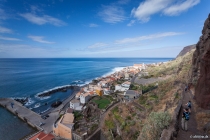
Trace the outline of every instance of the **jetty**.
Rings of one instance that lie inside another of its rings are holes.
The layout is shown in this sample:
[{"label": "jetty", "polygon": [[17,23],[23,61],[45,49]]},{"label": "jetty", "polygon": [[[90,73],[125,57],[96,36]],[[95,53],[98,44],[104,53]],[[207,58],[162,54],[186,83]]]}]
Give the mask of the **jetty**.
[{"label": "jetty", "polygon": [[[40,131],[44,131],[43,130],[47,133],[51,132],[52,130],[52,125],[57,118],[57,116],[53,118],[52,116],[51,118],[46,120],[42,119],[41,115],[38,114],[27,108],[20,103],[12,99],[8,98],[0,98],[0,105],[5,108],[12,113],[18,117],[22,120],[24,121],[32,127]],[[40,124],[44,124],[45,125],[40,126]]]},{"label": "jetty", "polygon": [[43,93],[38,93],[37,97],[38,95],[38,97],[42,97],[51,96],[49,95],[53,94],[57,92],[61,92],[59,91],[64,92],[65,92],[69,89],[74,89],[72,90],[79,88],[79,86],[73,85],[67,85],[65,86],[59,87],[51,89],[47,91],[41,92]]},{"label": "jetty", "polygon": [[[0,98],[0,106],[4,107],[6,109],[27,123],[32,127],[38,130],[39,131],[45,131],[43,132],[48,133],[52,132],[53,126],[53,125],[59,117],[60,111],[67,109],[65,108],[69,105],[70,99],[71,101],[79,90],[78,88],[77,90],[73,92],[73,94],[63,101],[62,104],[55,108],[53,108],[50,110],[46,112],[41,115],[38,114],[22,105],[21,103],[13,99],[9,98]],[[44,119],[41,117],[47,114],[50,116],[46,119]]]}]

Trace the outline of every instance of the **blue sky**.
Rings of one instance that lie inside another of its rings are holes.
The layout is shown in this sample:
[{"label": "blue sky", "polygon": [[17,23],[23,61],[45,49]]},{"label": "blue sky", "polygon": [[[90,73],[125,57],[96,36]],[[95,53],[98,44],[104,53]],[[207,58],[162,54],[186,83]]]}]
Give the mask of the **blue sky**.
[{"label": "blue sky", "polygon": [[181,50],[185,46],[197,43],[205,20],[210,12],[210,0],[114,0],[38,0],[0,0],[0,58],[23,58],[68,57],[175,57]]}]

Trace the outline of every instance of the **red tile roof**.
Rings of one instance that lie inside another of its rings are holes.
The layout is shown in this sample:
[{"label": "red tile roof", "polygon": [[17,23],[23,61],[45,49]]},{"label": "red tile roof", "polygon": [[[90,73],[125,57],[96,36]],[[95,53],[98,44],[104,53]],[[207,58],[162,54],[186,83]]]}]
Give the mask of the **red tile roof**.
[{"label": "red tile roof", "polygon": [[31,138],[29,139],[32,140],[37,140],[37,138],[40,140],[51,140],[55,137],[51,134],[46,134],[42,132],[41,132],[37,134]]}]

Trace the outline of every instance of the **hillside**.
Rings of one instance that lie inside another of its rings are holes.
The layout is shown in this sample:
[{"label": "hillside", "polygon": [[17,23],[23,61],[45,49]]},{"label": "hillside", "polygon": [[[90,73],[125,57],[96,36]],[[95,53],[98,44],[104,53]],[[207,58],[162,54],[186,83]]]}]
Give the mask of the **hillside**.
[{"label": "hillside", "polygon": [[[140,85],[136,83],[133,85],[138,89],[147,90],[147,92],[140,96],[140,98],[133,101],[129,102],[122,103],[110,111],[105,118],[104,127],[103,125],[102,130],[108,140],[114,139],[133,140],[139,139],[140,140],[153,140],[158,139],[163,129],[171,124],[173,120],[175,114],[175,109],[177,108],[178,104],[181,99],[182,93],[184,88],[189,81],[190,77],[189,72],[191,68],[192,62],[192,56],[195,49],[190,50],[192,51],[187,52],[182,56],[180,56],[174,60],[169,62],[154,66],[152,65],[147,68],[144,72],[148,72],[148,75],[144,77],[140,76],[137,76],[136,79],[143,78],[147,79],[154,78],[163,79],[159,81],[145,85]],[[156,120],[157,117],[163,117],[167,120],[158,128],[152,127],[150,126],[157,121],[162,121],[160,120]],[[159,85],[156,87],[157,83]]]},{"label": "hillside", "polygon": [[176,58],[180,57],[178,56],[183,56],[184,55],[188,52],[189,52],[193,49],[195,49],[196,45],[194,44],[195,45],[190,45],[183,48],[181,52],[178,54]]}]

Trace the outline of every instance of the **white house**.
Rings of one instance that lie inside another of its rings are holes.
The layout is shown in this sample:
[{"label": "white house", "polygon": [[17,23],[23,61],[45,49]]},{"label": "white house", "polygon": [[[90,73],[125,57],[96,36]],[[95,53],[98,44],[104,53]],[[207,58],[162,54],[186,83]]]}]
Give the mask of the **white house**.
[{"label": "white house", "polygon": [[103,88],[104,95],[109,95],[111,93],[109,89],[107,88]]},{"label": "white house", "polygon": [[121,86],[123,85],[115,85],[115,91],[119,91],[123,92],[128,90],[130,88],[124,87]]},{"label": "white house", "polygon": [[127,82],[122,83],[121,86],[127,88],[129,88],[131,83],[132,82],[125,81]]},{"label": "white house", "polygon": [[75,109],[80,106],[80,101],[76,99],[72,100],[70,102],[70,108]]},{"label": "white house", "polygon": [[127,73],[124,74],[124,79],[127,80],[129,79],[129,74]]},{"label": "white house", "polygon": [[86,94],[81,94],[80,97],[80,102],[83,104],[87,103],[89,101],[90,97],[89,93],[84,93]]}]

